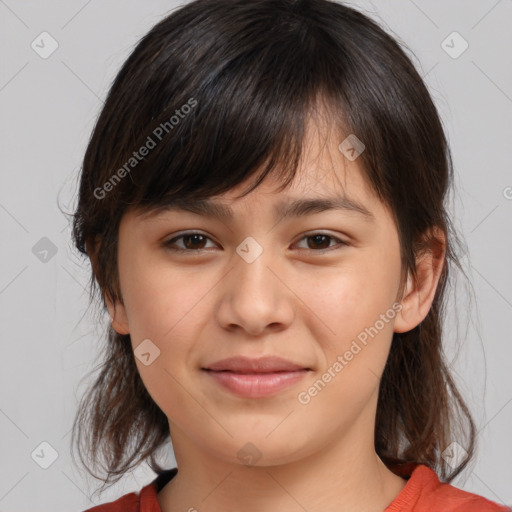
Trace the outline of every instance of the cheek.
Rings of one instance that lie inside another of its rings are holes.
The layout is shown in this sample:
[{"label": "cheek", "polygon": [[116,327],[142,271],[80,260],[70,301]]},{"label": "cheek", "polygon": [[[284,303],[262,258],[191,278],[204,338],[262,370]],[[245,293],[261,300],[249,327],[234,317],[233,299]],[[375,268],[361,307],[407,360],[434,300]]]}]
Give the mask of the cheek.
[{"label": "cheek", "polygon": [[[308,326],[321,348],[323,366],[322,371],[326,371],[330,368],[334,378],[327,374],[326,379],[332,378],[328,385],[330,391],[324,394],[326,399],[332,394],[332,398],[341,403],[353,403],[368,397],[374,390],[383,371],[390,349],[393,332],[393,323],[397,313],[393,306],[400,275],[400,262],[397,253],[392,250],[380,252],[377,259],[375,250],[357,251],[357,257],[341,266],[338,272],[330,272],[329,279],[320,277],[309,283],[313,292],[308,296],[307,306],[314,314],[309,313],[310,322]],[[338,356],[342,357],[342,371],[336,371],[333,367],[338,360]],[[347,390],[353,393],[352,399],[346,396]]]},{"label": "cheek", "polygon": [[156,346],[157,358],[148,366],[136,359],[138,369],[145,386],[154,400],[163,410],[186,411],[190,408],[190,400],[183,386],[190,388],[188,383],[189,373],[197,364],[194,358],[195,342],[205,321],[211,319],[211,304],[208,293],[213,287],[218,278],[205,279],[198,277],[198,273],[192,269],[177,269],[158,261],[142,257],[143,265],[138,263],[136,258],[126,262],[121,275],[126,278],[122,285],[124,302],[129,321],[132,346],[137,355],[137,348],[142,341],[148,339]]},{"label": "cheek", "polygon": [[190,383],[190,372],[192,368],[195,334],[200,324],[201,316],[205,315],[200,297],[206,293],[201,287],[195,287],[193,282],[184,275],[176,272],[171,274],[165,270],[158,272],[154,270],[146,270],[132,280],[127,308],[130,323],[132,346],[135,352],[143,339],[150,339],[157,348],[158,356],[148,367],[136,358],[138,371],[146,389],[157,405],[178,424],[184,424],[192,418],[201,421],[201,410],[189,394],[193,388]]},{"label": "cheek", "polygon": [[129,320],[131,334],[134,340],[153,337],[161,343],[165,343],[168,337],[173,335],[177,329],[183,325],[183,319],[187,318],[187,323],[190,324],[190,318],[197,314],[201,309],[200,305],[201,299],[212,286],[207,279],[197,279],[197,273],[191,269],[178,269],[174,268],[160,256],[151,258],[148,254],[126,260],[123,270],[120,268],[125,281],[121,283],[126,310]]},{"label": "cheek", "polygon": [[394,254],[382,254],[377,262],[374,250],[360,250],[341,264],[336,269],[330,268],[296,279],[297,294],[302,300],[305,310],[310,309],[311,327],[323,328],[323,338],[327,332],[332,339],[343,340],[356,336],[361,330],[374,324],[393,304],[399,281],[400,266]]},{"label": "cheek", "polygon": [[[389,354],[393,333],[393,319],[397,312],[392,307],[393,301],[392,286],[383,286],[378,290],[368,274],[340,279],[330,285],[330,300],[323,301],[323,308],[318,308],[319,316],[326,319],[327,329],[317,321],[313,323],[317,330],[313,332],[319,347],[322,364],[314,378],[302,391],[300,406],[306,417],[322,417],[323,429],[334,432],[341,426],[347,428],[376,395],[381,377]],[[381,313],[385,319],[381,319]]]}]

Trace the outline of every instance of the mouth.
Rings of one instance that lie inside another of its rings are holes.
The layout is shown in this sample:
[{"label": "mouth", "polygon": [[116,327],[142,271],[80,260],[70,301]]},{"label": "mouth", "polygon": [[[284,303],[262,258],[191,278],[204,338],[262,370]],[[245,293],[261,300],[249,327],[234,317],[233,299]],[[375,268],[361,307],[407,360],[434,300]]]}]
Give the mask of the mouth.
[{"label": "mouth", "polygon": [[305,369],[300,370],[259,373],[237,373],[225,370],[221,371],[205,370],[214,382],[238,396],[254,398],[263,397],[273,395],[295,384],[305,376],[310,371]]},{"label": "mouth", "polygon": [[253,373],[265,373],[288,372],[299,370],[310,370],[311,368],[277,356],[266,356],[258,358],[252,358],[244,356],[238,356],[220,360],[201,369],[213,371],[230,371],[236,373],[248,374]]},{"label": "mouth", "polygon": [[311,371],[311,368],[280,358],[272,356],[255,359],[240,356],[219,361],[201,369],[218,385],[238,396],[253,398],[264,397],[274,395],[295,384]]}]

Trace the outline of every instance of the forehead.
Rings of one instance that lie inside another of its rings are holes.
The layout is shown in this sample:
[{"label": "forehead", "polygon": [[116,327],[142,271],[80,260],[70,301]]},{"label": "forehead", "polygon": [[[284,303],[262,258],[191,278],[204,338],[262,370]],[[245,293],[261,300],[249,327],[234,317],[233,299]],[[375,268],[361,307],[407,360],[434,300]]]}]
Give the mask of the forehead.
[{"label": "forehead", "polygon": [[281,183],[269,176],[246,196],[240,197],[242,191],[246,189],[248,184],[244,182],[237,187],[219,195],[198,199],[174,197],[163,204],[136,215],[142,220],[156,217],[166,212],[172,211],[177,212],[181,210],[219,219],[224,222],[231,222],[235,216],[235,212],[240,209],[253,208],[262,212],[261,208],[272,211],[275,218],[298,217],[329,210],[337,210],[358,215],[368,221],[375,218],[374,207],[372,197],[357,170],[351,169],[356,175],[339,177],[337,170],[329,167],[311,167],[310,173],[307,169],[299,169],[292,182],[285,188],[280,187]]},{"label": "forehead", "polygon": [[348,173],[353,172],[352,178],[345,175],[343,187],[335,169],[329,168],[320,172],[317,166],[310,175],[304,169],[304,175],[299,174],[284,191],[277,191],[279,183],[271,180],[265,180],[254,190],[244,197],[239,198],[236,190],[231,190],[224,194],[201,199],[175,198],[167,203],[140,216],[139,220],[166,220],[167,214],[189,212],[204,217],[218,220],[226,225],[234,224],[240,214],[249,219],[260,220],[264,218],[270,219],[274,224],[286,219],[303,218],[307,216],[324,212],[334,211],[346,217],[369,226],[374,226],[387,215],[374,196],[367,190],[359,170],[352,164],[350,169],[346,168],[344,172]]},{"label": "forehead", "polygon": [[[307,197],[322,198],[326,199],[343,198],[346,205],[353,206],[364,201],[372,202],[376,199],[357,158],[353,160],[346,157],[344,140],[348,137],[342,134],[324,119],[316,117],[308,123],[303,143],[301,160],[294,178],[286,188],[281,187],[283,179],[279,179],[279,172],[274,172],[270,174],[250,193],[242,197],[243,192],[248,189],[252,182],[252,177],[256,172],[240,184],[224,193],[214,196],[209,200],[201,202],[208,204],[216,203],[222,205],[218,212],[220,218],[223,211],[228,213],[230,209],[222,208],[223,204],[236,206],[248,203],[257,196],[259,201],[268,199],[277,199],[286,196],[292,198]],[[185,199],[174,201],[177,206],[185,203]],[[283,207],[276,206],[277,213],[282,213]],[[366,210],[360,206],[359,211]]]},{"label": "forehead", "polygon": [[[358,189],[360,193],[364,195],[366,187],[364,175],[357,159],[351,162],[339,148],[345,137],[331,126],[326,126],[326,121],[309,121],[303,142],[301,159],[293,181],[283,190],[294,196],[310,191],[320,194],[329,194],[335,191],[340,193],[347,188]],[[276,173],[271,173],[257,189],[263,194],[279,194],[283,192],[280,187],[281,183]],[[226,199],[233,199],[245,188],[243,183],[222,195]]]},{"label": "forehead", "polygon": [[170,211],[177,212],[186,211],[209,217],[216,218],[226,223],[232,222],[236,213],[246,209],[262,212],[262,208],[276,219],[291,216],[297,217],[328,210],[337,210],[369,222],[384,214],[387,208],[375,194],[368,183],[359,158],[348,158],[345,151],[347,134],[340,134],[339,128],[334,126],[328,117],[317,113],[307,124],[303,144],[301,161],[293,180],[284,189],[278,173],[271,173],[251,192],[242,197],[243,192],[247,190],[252,183],[249,178],[226,192],[200,200],[192,200],[188,198],[174,198],[163,204],[135,214],[141,220],[154,219]]}]

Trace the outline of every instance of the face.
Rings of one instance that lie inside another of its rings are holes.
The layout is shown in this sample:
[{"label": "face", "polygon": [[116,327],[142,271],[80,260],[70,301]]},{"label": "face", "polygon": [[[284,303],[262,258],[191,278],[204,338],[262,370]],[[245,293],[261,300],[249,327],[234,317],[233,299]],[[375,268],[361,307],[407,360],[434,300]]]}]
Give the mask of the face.
[{"label": "face", "polygon": [[[233,199],[245,186],[209,200],[232,210],[231,218],[174,209],[147,216],[127,211],[120,224],[118,263],[123,304],[116,304],[113,326],[118,332],[130,334],[139,373],[150,395],[169,419],[171,433],[212,457],[242,465],[246,454],[252,455],[255,464],[274,465],[303,458],[342,438],[357,426],[372,440],[379,382],[400,317],[397,301],[401,268],[398,233],[389,211],[374,195],[365,182],[357,160],[349,161],[338,149],[339,140],[329,134],[326,140],[315,126],[308,133],[308,145],[302,165],[293,183],[284,192],[276,192],[278,183],[268,179],[243,199]],[[274,355],[298,366],[296,370],[268,367],[265,376],[260,369],[248,375],[246,370],[212,371],[215,362],[237,356],[255,359]],[[339,199],[343,198],[345,208],[315,209],[297,214],[275,209],[296,201]],[[348,207],[359,204],[360,210]]]}]

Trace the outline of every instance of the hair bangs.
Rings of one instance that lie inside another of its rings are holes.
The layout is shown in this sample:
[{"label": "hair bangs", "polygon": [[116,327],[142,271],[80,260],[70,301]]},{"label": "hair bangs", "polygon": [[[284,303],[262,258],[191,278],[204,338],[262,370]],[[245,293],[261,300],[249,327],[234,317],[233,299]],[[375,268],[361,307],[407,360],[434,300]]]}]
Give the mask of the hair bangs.
[{"label": "hair bangs", "polygon": [[[180,37],[176,36],[176,44],[157,53],[151,64],[151,73],[142,82],[146,85],[134,91],[137,97],[130,97],[130,104],[138,106],[131,119],[125,120],[128,125],[139,128],[137,135],[124,145],[117,167],[130,160],[134,148],[153,146],[119,187],[122,203],[142,212],[164,207],[175,199],[204,198],[227,192],[253,176],[252,184],[242,195],[252,192],[269,174],[274,173],[284,188],[292,181],[300,164],[307,127],[322,100],[330,99],[322,104],[322,112],[327,114],[341,131],[348,131],[339,113],[345,110],[339,94],[335,95],[331,82],[333,73],[312,33],[304,29],[304,23],[298,19],[259,20],[274,29],[263,31],[256,26],[253,38],[241,38],[239,33],[247,33],[248,27],[236,18],[210,49],[208,58],[196,48],[180,47]],[[197,72],[179,77],[176,62],[186,58],[189,69]],[[210,30],[207,21],[197,22],[198,40],[204,39],[200,32]],[[165,106],[160,113],[154,112],[154,96],[162,98],[160,103]],[[132,68],[138,59],[137,50],[125,66]],[[178,59],[176,55],[181,52],[186,54]]]}]

